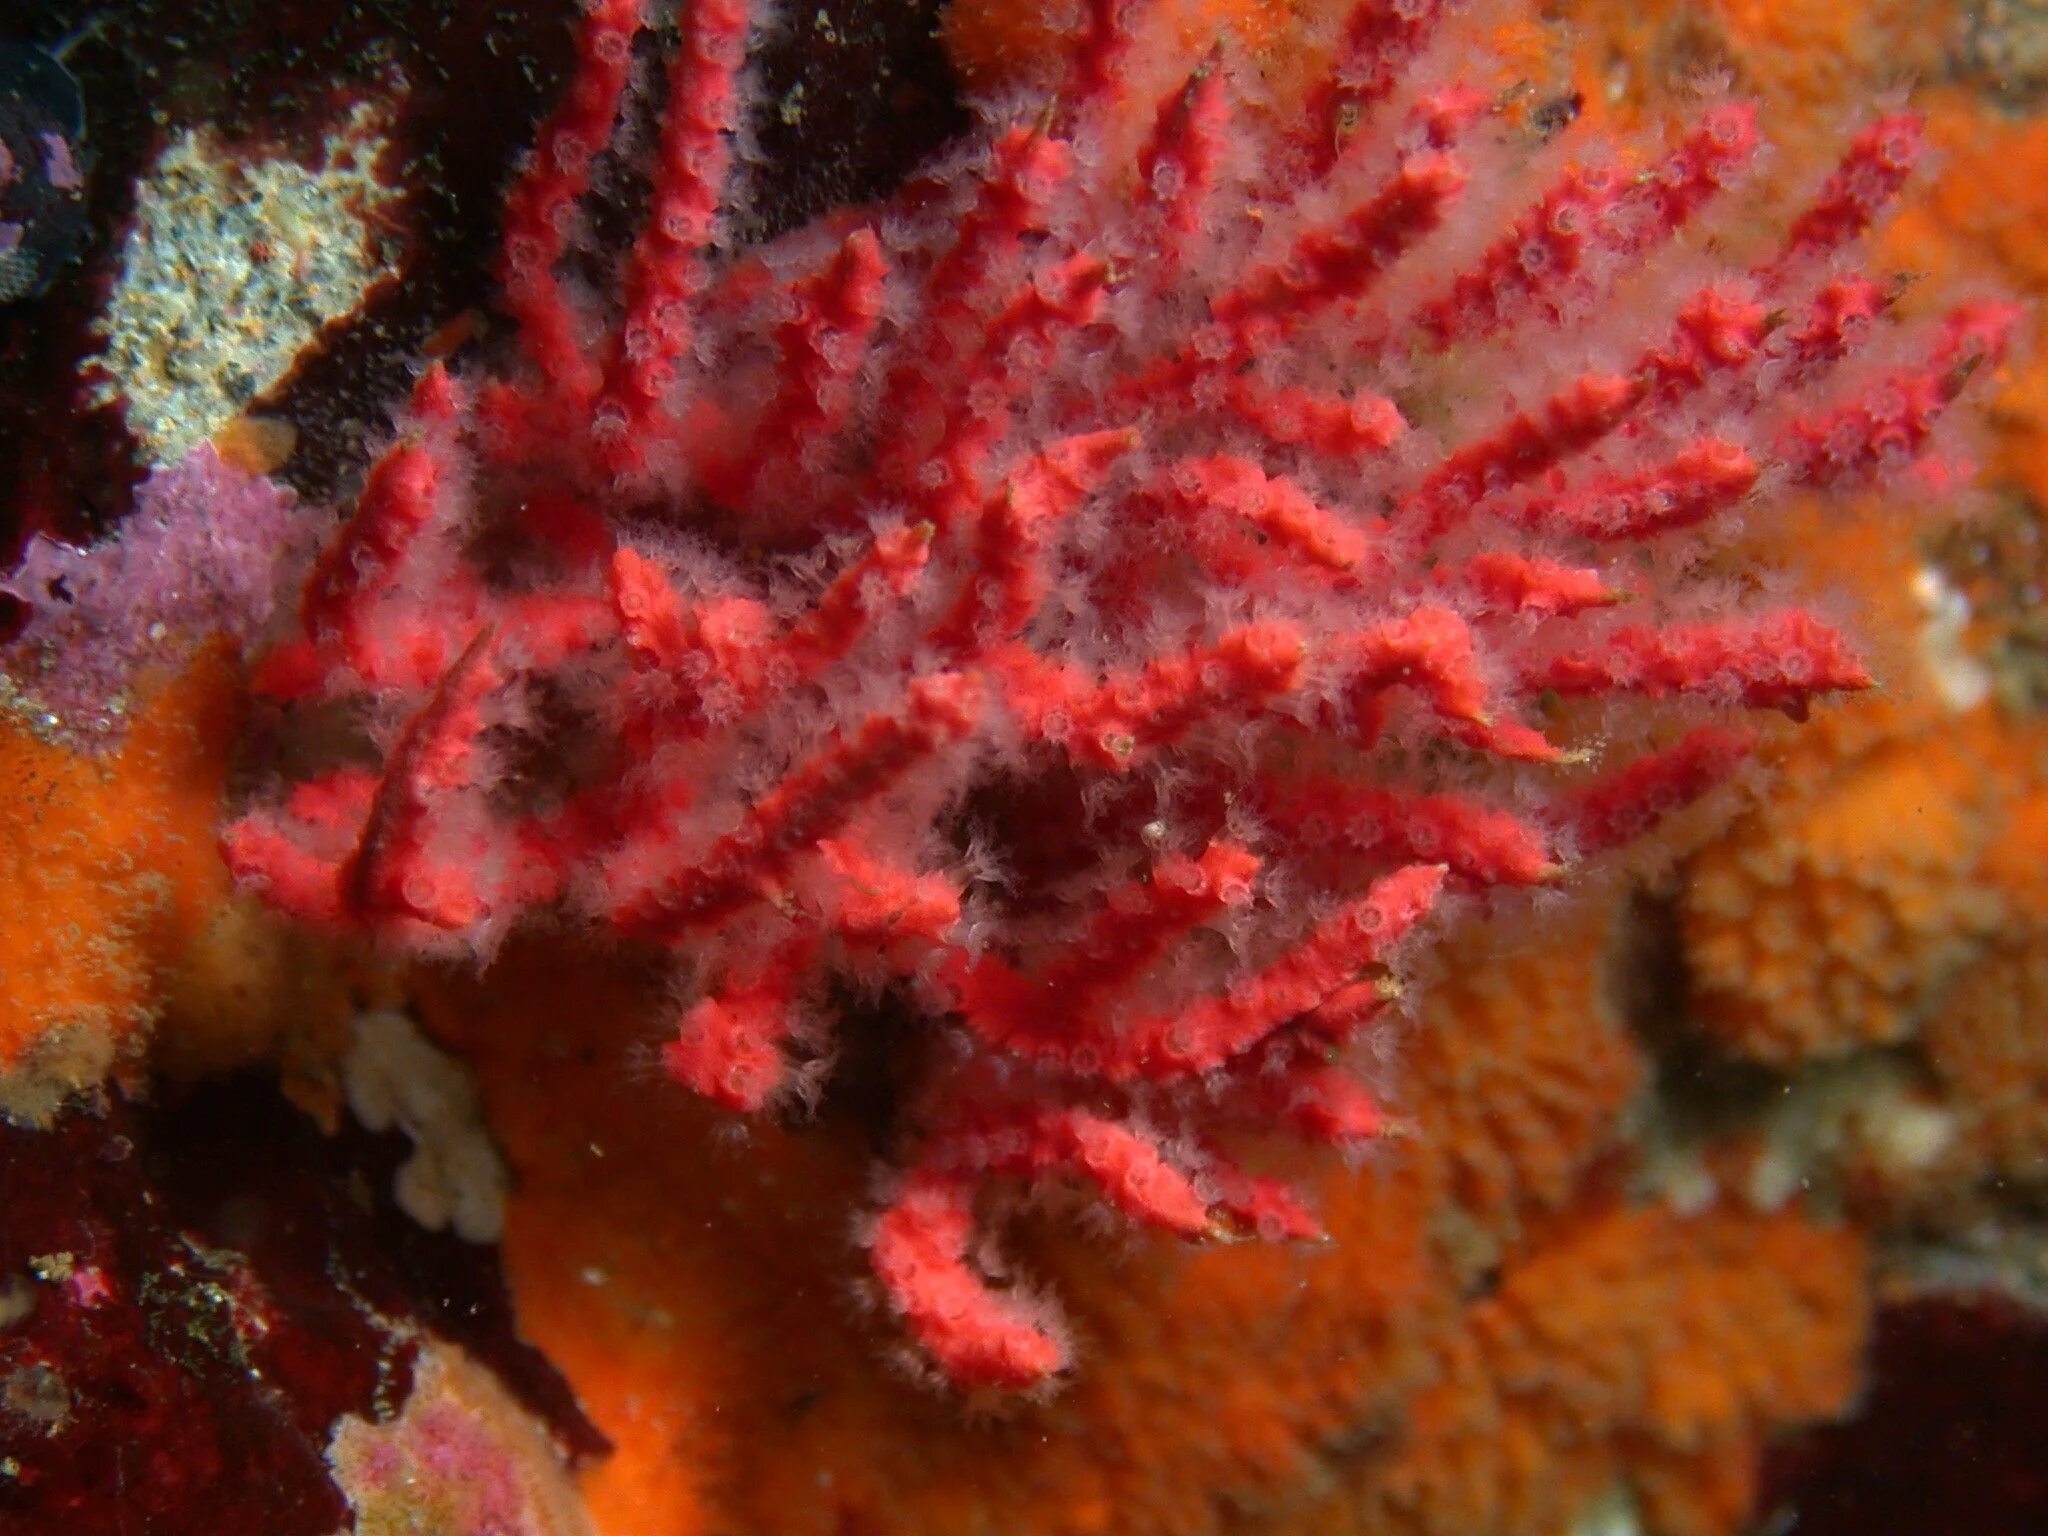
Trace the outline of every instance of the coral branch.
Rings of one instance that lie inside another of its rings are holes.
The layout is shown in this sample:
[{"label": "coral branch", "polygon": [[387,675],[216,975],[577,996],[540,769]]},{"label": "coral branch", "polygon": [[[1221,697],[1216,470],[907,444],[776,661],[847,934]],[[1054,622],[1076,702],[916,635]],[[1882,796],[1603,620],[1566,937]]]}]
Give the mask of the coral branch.
[{"label": "coral branch", "polygon": [[677,362],[690,350],[692,302],[703,284],[702,254],[710,240],[722,198],[728,155],[726,140],[737,118],[737,76],[743,64],[749,20],[744,0],[688,0],[679,45],[668,74],[668,99],[654,169],[651,208],[624,274],[625,312],[606,363],[603,395],[594,418],[596,441],[606,465],[614,471],[643,468],[650,439],[658,433]]},{"label": "coral branch", "polygon": [[1018,1301],[994,1291],[969,1265],[967,1252],[975,1234],[973,1203],[977,1180],[971,1176],[914,1172],[879,1217],[868,1246],[876,1277],[913,1338],[950,1381],[963,1388],[1025,1389],[1039,1384],[1065,1366],[1067,1351]]},{"label": "coral branch", "polygon": [[[1189,72],[1148,0],[1090,0],[1064,75],[901,191],[740,252],[724,219],[732,135],[745,117],[745,0],[688,0],[650,134],[618,128],[644,24],[638,0],[588,0],[570,85],[506,200],[502,282],[517,351],[464,387],[429,369],[255,675],[284,729],[306,721],[298,784],[257,797],[222,840],[236,876],[297,917],[407,946],[491,948],[513,923],[572,922],[667,958],[680,1028],[662,1059],[679,1085],[743,1114],[814,1091],[844,1032],[864,1026],[834,998],[886,996],[897,1026],[864,1043],[902,1086],[896,1183],[868,1238],[879,1288],[920,1353],[958,1386],[1030,1389],[1068,1362],[1056,1319],[1012,1287],[977,1228],[984,1190],[1062,1182],[1130,1220],[1186,1238],[1313,1236],[1316,1219],[1287,1187],[1234,1166],[1228,1137],[1275,1128],[1314,1142],[1360,1142],[1389,1128],[1346,1064],[1368,1024],[1401,1004],[1400,944],[1448,908],[1501,901],[1649,828],[1729,775],[1745,747],[1715,716],[1809,705],[1872,680],[1842,635],[1801,608],[1762,609],[1734,512],[1940,466],[1950,407],[2004,352],[2013,312],[1981,303],[1913,331],[1855,255],[1919,150],[1911,119],[1873,124],[1761,269],[1725,268],[1759,129],[1748,105],[1716,103],[1665,151],[1582,140],[1537,157],[1484,73],[1460,82],[1436,0],[1366,0],[1340,25],[1332,70],[1291,117],[1226,40]],[[599,155],[625,157],[649,138],[646,222],[581,217]]]}]

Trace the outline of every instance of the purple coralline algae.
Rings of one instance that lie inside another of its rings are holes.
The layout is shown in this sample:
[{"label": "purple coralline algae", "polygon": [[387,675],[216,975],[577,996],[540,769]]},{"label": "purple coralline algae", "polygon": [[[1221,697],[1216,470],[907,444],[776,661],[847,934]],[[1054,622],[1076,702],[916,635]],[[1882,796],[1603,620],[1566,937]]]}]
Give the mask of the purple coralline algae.
[{"label": "purple coralline algae", "polygon": [[29,604],[32,612],[20,638],[0,656],[1,685],[13,680],[0,704],[18,710],[39,730],[97,749],[119,739],[137,684],[180,668],[200,645],[219,635],[248,646],[268,625],[280,571],[291,567],[290,551],[305,527],[291,490],[228,463],[203,444],[175,466],[153,472],[138,489],[136,510],[114,535],[83,551],[40,534],[30,541],[19,569],[0,583],[1,590]]}]

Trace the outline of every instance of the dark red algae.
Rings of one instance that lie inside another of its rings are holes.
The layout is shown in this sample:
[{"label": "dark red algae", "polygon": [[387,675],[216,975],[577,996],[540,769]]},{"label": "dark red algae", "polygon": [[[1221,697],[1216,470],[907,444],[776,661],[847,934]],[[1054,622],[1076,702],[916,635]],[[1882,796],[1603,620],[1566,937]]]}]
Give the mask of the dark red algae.
[{"label": "dark red algae", "polygon": [[1774,1450],[1766,1463],[1760,1529],[1768,1536],[1963,1536],[2042,1536],[2048,1526],[2048,1315],[2009,1298],[1986,1296],[1921,1297],[1885,1308],[1877,1322],[1868,1395],[1854,1418],[1797,1436]]},{"label": "dark red algae", "polygon": [[0,1532],[178,1536],[321,1536],[348,1527],[349,1507],[323,1454],[343,1415],[386,1421],[405,1405],[419,1342],[427,1333],[461,1343],[546,1424],[573,1459],[607,1449],[555,1372],[516,1336],[494,1249],[419,1230],[388,1199],[392,1172],[408,1151],[403,1139],[350,1128],[329,1138],[254,1076],[183,1092],[158,1105],[72,1106],[47,1131],[0,1124],[0,1528]]}]

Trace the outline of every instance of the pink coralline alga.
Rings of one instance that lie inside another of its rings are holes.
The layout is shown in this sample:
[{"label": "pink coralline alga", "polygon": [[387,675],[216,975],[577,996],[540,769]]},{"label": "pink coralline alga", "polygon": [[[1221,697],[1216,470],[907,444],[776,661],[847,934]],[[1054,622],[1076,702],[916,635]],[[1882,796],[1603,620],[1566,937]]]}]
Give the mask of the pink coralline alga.
[{"label": "pink coralline alga", "polygon": [[153,471],[137,489],[135,509],[117,532],[88,549],[74,549],[43,534],[30,538],[17,571],[0,581],[0,590],[29,604],[29,620],[15,643],[0,649],[0,665],[31,697],[21,702],[37,711],[41,725],[72,743],[94,749],[117,745],[137,694],[183,670],[201,644],[220,636],[251,646],[266,629],[280,597],[281,554],[302,541],[294,494],[270,480],[224,461],[211,445],[203,444],[175,465]]},{"label": "pink coralline alga", "polygon": [[1751,110],[1720,101],[1669,147],[1543,145],[1450,71],[1454,48],[1433,0],[1366,0],[1341,27],[1332,79],[1283,123],[1221,48],[1183,79],[1164,79],[1137,6],[1096,0],[1065,78],[893,197],[747,251],[720,241],[749,18],[742,0],[692,0],[670,62],[645,222],[604,293],[583,286],[578,215],[630,91],[640,0],[590,0],[572,83],[506,202],[502,279],[519,355],[474,378],[433,368],[303,589],[296,628],[258,668],[257,688],[300,712],[359,721],[361,749],[250,810],[224,838],[237,874],[307,920],[484,954],[515,921],[585,922],[673,955],[677,1032],[663,1059],[677,1082],[741,1112],[814,1091],[834,1049],[835,999],[884,992],[926,1027],[891,1045],[911,1092],[887,1190],[863,1232],[881,1291],[924,1356],[957,1385],[1030,1388],[1067,1364],[1061,1326],[976,1232],[990,1187],[1075,1182],[1132,1220],[1184,1236],[1312,1236],[1317,1222],[1289,1188],[1233,1161],[1247,1133],[1355,1145],[1385,1130],[1345,1051],[1394,999],[1398,947],[1455,894],[1543,883],[1713,786],[1742,755],[1741,710],[1786,711],[1871,680],[1840,633],[1704,556],[1770,496],[1942,469],[1934,426],[2012,318],[1987,304],[1911,329],[1848,260],[1920,149],[1912,119],[1876,121],[1759,259],[1731,267],[1729,221],[1708,216],[1759,148]]}]

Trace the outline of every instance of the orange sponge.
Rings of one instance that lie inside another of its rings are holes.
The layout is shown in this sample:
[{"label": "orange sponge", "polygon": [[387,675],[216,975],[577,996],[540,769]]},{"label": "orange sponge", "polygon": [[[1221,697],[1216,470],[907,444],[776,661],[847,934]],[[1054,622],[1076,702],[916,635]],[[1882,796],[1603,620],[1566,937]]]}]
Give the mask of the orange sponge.
[{"label": "orange sponge", "polygon": [[38,735],[32,716],[0,716],[0,886],[8,895],[0,910],[0,1110],[34,1119],[49,1113],[67,1092],[101,1080],[154,1017],[177,958],[229,897],[230,879],[215,850],[215,831],[240,697],[233,654],[224,647],[202,652],[188,669],[149,698],[119,751],[100,760]]}]

